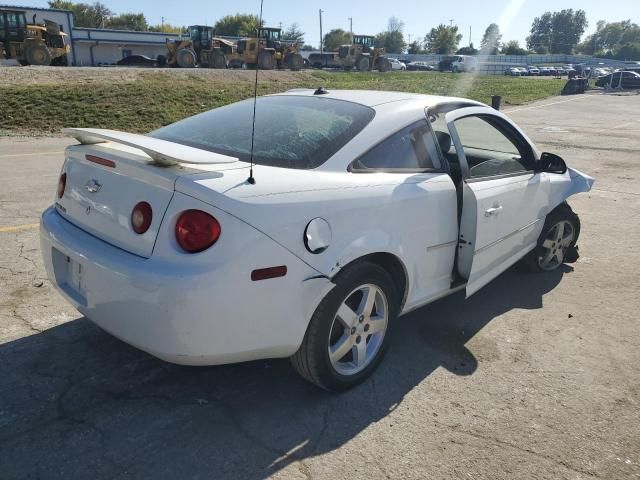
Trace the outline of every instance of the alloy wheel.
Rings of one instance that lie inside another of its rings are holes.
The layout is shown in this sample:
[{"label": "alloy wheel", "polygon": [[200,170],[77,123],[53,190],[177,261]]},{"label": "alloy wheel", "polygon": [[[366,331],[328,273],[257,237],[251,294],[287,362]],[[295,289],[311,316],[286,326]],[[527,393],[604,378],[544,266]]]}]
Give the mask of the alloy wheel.
[{"label": "alloy wheel", "polygon": [[575,230],[571,222],[563,220],[558,222],[550,228],[544,241],[541,246],[542,252],[538,257],[538,264],[541,269],[547,271],[552,271],[559,267],[563,262],[567,250],[575,239]]},{"label": "alloy wheel", "polygon": [[329,340],[328,353],[331,364],[337,373],[347,376],[356,374],[363,370],[373,361],[381,347],[388,327],[389,311],[388,301],[382,289],[372,284],[364,284],[352,290],[341,304],[333,320],[329,333]]}]

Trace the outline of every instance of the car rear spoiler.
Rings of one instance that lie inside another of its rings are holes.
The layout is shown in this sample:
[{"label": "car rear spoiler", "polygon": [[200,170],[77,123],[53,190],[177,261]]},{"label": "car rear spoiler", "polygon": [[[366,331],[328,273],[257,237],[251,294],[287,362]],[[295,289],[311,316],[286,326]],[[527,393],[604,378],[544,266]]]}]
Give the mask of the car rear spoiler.
[{"label": "car rear spoiler", "polygon": [[105,129],[79,128],[64,128],[63,133],[76,139],[83,145],[91,145],[108,142],[113,142],[139,149],[153,159],[155,163],[166,166],[176,165],[181,163],[194,164],[217,164],[232,163],[239,160],[236,158],[172,142],[143,135]]}]

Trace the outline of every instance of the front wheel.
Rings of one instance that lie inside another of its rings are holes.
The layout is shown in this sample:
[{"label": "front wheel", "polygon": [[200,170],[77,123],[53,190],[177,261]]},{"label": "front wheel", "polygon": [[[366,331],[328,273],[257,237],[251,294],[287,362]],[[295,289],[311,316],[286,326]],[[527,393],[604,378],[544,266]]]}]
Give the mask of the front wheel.
[{"label": "front wheel", "polygon": [[525,265],[533,272],[547,272],[557,270],[563,263],[576,261],[578,256],[576,244],[580,231],[580,223],[579,218],[571,209],[566,202],[554,210],[547,216],[543,229],[539,237],[537,247],[526,256],[524,260]]},{"label": "front wheel", "polygon": [[363,381],[373,372],[383,357],[389,342],[391,328],[398,314],[399,304],[398,294],[390,275],[378,265],[367,262],[359,262],[344,269],[334,280],[335,286],[320,303],[313,315],[300,348],[291,358],[293,366],[304,378],[320,387],[331,391],[347,389]]},{"label": "front wheel", "polygon": [[368,71],[370,66],[370,61],[368,57],[362,56],[356,60],[356,66],[357,70],[362,72],[364,71]]}]

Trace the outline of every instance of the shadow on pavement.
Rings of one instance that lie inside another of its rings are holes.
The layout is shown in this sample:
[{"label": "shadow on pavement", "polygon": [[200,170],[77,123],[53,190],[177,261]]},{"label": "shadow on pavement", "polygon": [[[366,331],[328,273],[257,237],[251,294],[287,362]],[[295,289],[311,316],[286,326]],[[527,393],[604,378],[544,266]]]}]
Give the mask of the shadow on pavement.
[{"label": "shadow on pavement", "polygon": [[111,337],[83,318],[50,329],[0,346],[0,470],[2,478],[212,478],[261,479],[294,462],[339,448],[402,403],[404,396],[440,366],[458,375],[471,375],[477,368],[477,359],[464,345],[492,319],[512,309],[541,309],[543,295],[553,289],[570,268],[561,271],[533,276],[513,268],[465,302],[463,294],[455,294],[401,318],[387,356],[373,377],[353,390],[340,394],[328,394],[299,379],[286,360],[263,361],[219,367],[183,367],[164,363]]}]

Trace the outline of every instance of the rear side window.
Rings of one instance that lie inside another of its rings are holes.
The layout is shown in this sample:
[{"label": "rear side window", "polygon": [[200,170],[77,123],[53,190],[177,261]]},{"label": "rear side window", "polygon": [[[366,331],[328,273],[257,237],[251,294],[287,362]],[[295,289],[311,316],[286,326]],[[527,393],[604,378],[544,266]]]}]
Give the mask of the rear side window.
[{"label": "rear side window", "polygon": [[379,170],[400,170],[423,171],[429,169],[440,169],[441,165],[431,129],[425,119],[417,122],[397,132],[374,147],[353,163],[352,170],[356,171]]},{"label": "rear side window", "polygon": [[[292,96],[259,97],[256,106],[254,160],[255,164],[298,169],[311,169],[321,165],[345,145],[371,121],[375,114],[373,109],[356,103],[320,97]],[[153,137],[238,158],[246,162],[250,161],[253,103],[252,99],[221,107],[183,120],[150,133]]]}]

